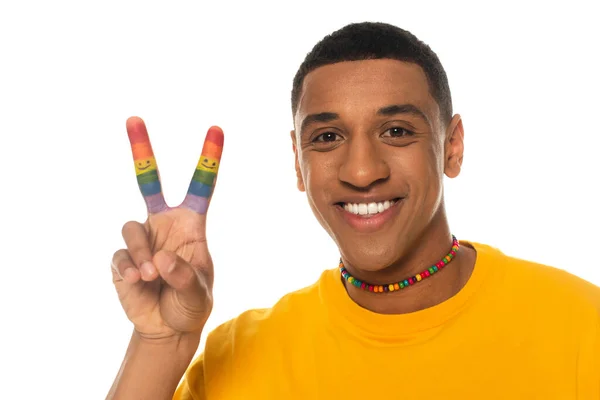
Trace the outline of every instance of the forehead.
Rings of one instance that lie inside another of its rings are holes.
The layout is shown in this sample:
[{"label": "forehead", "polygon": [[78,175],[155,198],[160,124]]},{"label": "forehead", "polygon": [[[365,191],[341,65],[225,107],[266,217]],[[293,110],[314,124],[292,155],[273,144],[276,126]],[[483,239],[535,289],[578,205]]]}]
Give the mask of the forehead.
[{"label": "forehead", "polygon": [[343,116],[357,115],[358,110],[362,113],[374,113],[380,108],[395,104],[411,104],[418,107],[429,117],[430,121],[438,121],[439,115],[439,107],[431,95],[427,79],[421,67],[417,64],[387,59],[377,59],[343,62],[322,66],[310,72],[304,80],[295,120],[296,124],[305,116],[309,114],[325,112],[336,112]]}]

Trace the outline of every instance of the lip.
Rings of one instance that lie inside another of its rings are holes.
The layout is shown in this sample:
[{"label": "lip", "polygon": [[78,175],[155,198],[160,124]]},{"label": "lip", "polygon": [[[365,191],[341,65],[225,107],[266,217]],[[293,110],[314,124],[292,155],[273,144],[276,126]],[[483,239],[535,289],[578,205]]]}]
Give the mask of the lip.
[{"label": "lip", "polygon": [[143,170],[147,169],[151,166],[149,165],[146,166],[142,168],[143,167],[138,167],[138,169]]},{"label": "lip", "polygon": [[[402,198],[395,202],[391,207],[384,211],[371,216],[363,216],[354,214],[347,211],[339,204],[335,205],[336,210],[340,213],[343,219],[355,230],[362,233],[371,233],[380,230],[385,224],[394,219],[397,214],[404,203],[404,199]],[[361,202],[365,202],[364,197]]]},{"label": "lip", "polygon": [[215,167],[208,166],[203,163],[201,165],[205,167],[205,168],[214,169]]},{"label": "lip", "polygon": [[383,196],[381,195],[355,195],[353,196],[349,196],[344,198],[335,203],[356,203],[354,204],[364,203],[368,204],[373,202],[377,203],[381,202],[382,203],[386,201],[393,200],[398,200],[403,198],[396,195]]}]

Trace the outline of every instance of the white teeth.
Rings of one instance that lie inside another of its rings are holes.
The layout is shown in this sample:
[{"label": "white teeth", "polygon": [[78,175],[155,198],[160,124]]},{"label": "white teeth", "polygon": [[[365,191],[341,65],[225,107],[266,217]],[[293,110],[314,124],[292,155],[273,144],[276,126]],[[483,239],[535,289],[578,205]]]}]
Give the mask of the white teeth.
[{"label": "white teeth", "polygon": [[385,202],[381,202],[377,203],[373,202],[369,203],[344,203],[344,209],[348,212],[358,215],[372,215],[383,212],[391,207],[395,202],[392,200],[386,200]]},{"label": "white teeth", "polygon": [[359,205],[358,203],[358,213],[361,215],[366,215],[368,212],[368,205],[364,203],[360,203]]},{"label": "white teeth", "polygon": [[379,212],[377,203],[369,203],[368,206],[368,213],[370,214],[374,214]]}]

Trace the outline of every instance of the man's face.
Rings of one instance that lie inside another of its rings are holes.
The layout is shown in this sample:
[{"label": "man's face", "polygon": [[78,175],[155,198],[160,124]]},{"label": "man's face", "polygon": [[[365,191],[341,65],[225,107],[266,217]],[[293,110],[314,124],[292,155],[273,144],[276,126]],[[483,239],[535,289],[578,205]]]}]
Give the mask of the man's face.
[{"label": "man's face", "polygon": [[376,270],[391,264],[410,251],[410,245],[439,221],[443,221],[442,182],[444,173],[451,177],[458,175],[462,158],[462,125],[458,116],[453,119],[447,135],[445,126],[441,126],[439,106],[431,96],[425,74],[418,65],[388,59],[345,62],[324,66],[309,73],[305,78],[294,121],[295,130],[292,134],[296,156],[299,190],[305,190],[314,214],[338,245],[342,254],[349,262],[369,270]]}]

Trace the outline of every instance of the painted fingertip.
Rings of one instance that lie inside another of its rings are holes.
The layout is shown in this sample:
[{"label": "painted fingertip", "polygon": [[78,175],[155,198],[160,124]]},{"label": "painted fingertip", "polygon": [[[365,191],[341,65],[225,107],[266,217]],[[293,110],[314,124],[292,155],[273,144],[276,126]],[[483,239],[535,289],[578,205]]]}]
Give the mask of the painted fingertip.
[{"label": "painted fingertip", "polygon": [[142,118],[137,116],[130,116],[126,121],[126,126],[128,127],[134,124],[142,123],[144,122]]},{"label": "painted fingertip", "polygon": [[206,136],[206,141],[211,142],[217,145],[218,146],[223,146],[224,142],[224,136],[223,132],[221,128],[217,126],[213,126],[209,128],[209,129]]},{"label": "painted fingertip", "polygon": [[149,143],[149,138],[146,127],[144,123],[141,119],[137,118],[132,119],[130,118],[126,124],[128,136],[131,144],[142,143]]}]

